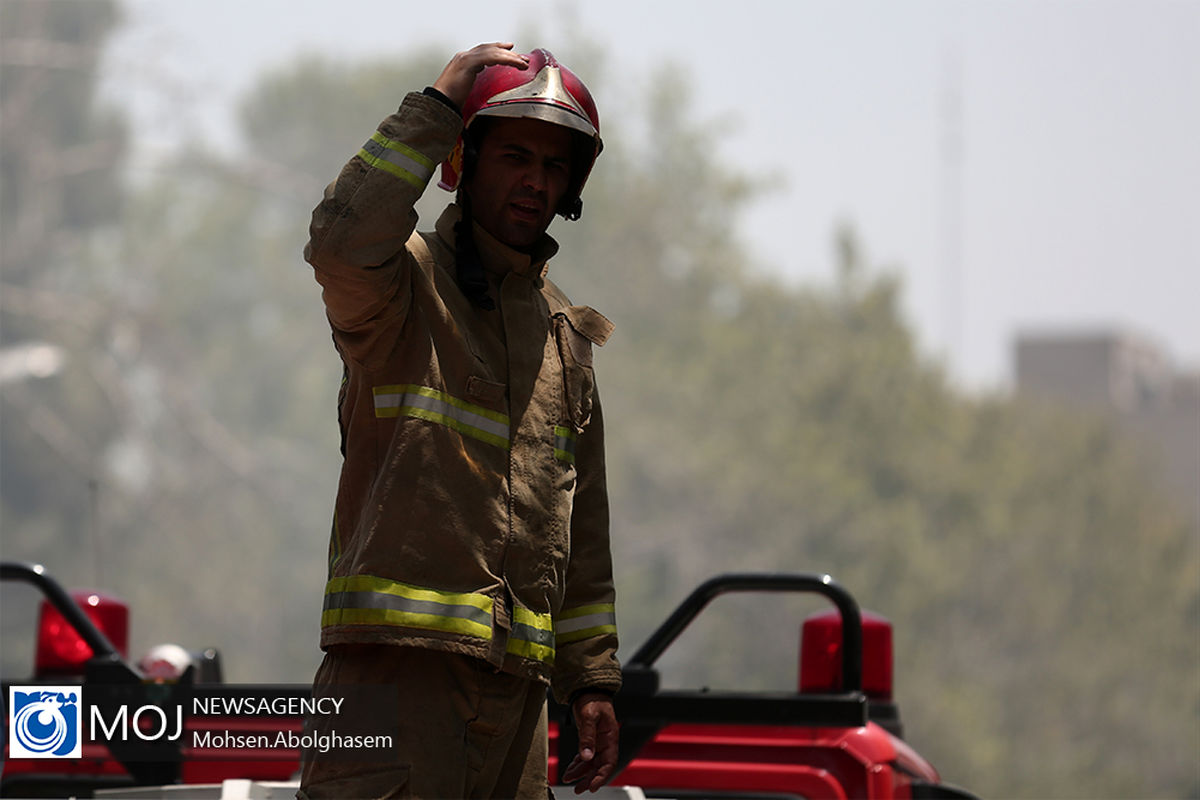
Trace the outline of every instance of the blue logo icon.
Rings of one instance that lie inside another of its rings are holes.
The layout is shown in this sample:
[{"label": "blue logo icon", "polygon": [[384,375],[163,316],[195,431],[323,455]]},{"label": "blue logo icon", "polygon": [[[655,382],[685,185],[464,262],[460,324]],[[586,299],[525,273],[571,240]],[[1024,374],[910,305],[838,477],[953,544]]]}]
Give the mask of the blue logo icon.
[{"label": "blue logo icon", "polygon": [[12,686],[9,693],[10,713],[10,727],[9,758],[78,758],[81,754],[81,729],[80,686]]}]

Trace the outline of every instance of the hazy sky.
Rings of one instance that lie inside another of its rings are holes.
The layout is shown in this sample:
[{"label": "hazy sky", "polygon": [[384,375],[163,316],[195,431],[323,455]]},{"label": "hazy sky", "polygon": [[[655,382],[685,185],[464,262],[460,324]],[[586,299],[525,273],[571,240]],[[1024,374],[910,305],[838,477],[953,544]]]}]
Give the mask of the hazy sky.
[{"label": "hazy sky", "polygon": [[[672,60],[692,74],[697,119],[723,119],[720,156],[726,164],[777,188],[754,205],[742,225],[759,267],[798,281],[830,281],[833,271],[832,231],[843,220],[857,229],[869,263],[903,275],[905,308],[927,354],[946,360],[955,376],[976,387],[1009,383],[1011,340],[1018,330],[1120,328],[1161,344],[1182,368],[1200,368],[1200,40],[1200,1],[867,2],[616,0],[587,3],[523,2],[384,3],[353,0],[126,0],[127,23],[110,64],[110,88],[137,108],[141,133],[159,154],[179,138],[178,108],[165,113],[162,100],[187,98],[187,124],[232,147],[231,107],[261,69],[282,64],[298,53],[318,51],[341,57],[396,55],[442,43],[448,55],[482,41],[515,40],[522,51],[545,45],[569,65],[567,24],[579,26],[609,53],[608,79],[596,94],[602,120],[618,120],[638,97],[621,86],[644,87],[652,67]],[[545,40],[528,43],[515,38],[537,20]]]}]

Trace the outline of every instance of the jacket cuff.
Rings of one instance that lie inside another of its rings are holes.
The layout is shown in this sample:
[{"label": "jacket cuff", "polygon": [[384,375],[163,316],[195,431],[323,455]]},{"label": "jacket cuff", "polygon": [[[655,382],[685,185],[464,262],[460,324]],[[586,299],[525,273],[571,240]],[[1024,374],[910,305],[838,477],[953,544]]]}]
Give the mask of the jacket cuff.
[{"label": "jacket cuff", "polygon": [[622,686],[622,675],[619,667],[614,666],[590,670],[584,672],[568,680],[564,680],[557,678],[553,681],[552,689],[556,702],[569,706],[577,695],[588,691],[605,693],[614,696]]},{"label": "jacket cuff", "polygon": [[575,690],[571,694],[567,703],[568,707],[573,707],[577,699],[584,694],[601,694],[606,696],[610,699],[615,696],[615,691],[608,688],[600,687],[586,687]]},{"label": "jacket cuff", "polygon": [[422,94],[440,101],[455,112],[457,114],[461,115],[462,112],[458,105],[443,93],[430,85],[424,89]]}]

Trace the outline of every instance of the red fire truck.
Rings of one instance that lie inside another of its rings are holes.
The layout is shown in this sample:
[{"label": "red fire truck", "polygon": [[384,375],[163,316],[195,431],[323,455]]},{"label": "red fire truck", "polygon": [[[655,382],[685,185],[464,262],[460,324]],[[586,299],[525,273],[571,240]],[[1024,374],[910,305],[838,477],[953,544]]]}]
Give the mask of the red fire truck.
[{"label": "red fire truck", "polygon": [[[627,787],[625,797],[972,798],[970,793],[942,782],[936,769],[905,742],[892,692],[892,626],[882,617],[861,611],[853,597],[826,574],[753,574],[718,575],[696,588],[624,664],[625,686],[615,699],[621,730],[620,769],[610,784]],[[184,706],[180,698],[206,691],[228,697],[278,698],[283,710],[310,693],[301,686],[237,686],[222,683],[219,656],[214,650],[191,654],[184,672],[165,681],[143,663],[141,670],[127,662],[128,607],[116,598],[96,592],[66,592],[41,566],[3,562],[0,579],[31,584],[41,592],[34,677],[20,681],[5,679],[3,698],[9,704],[9,686],[79,685],[78,703],[102,722],[134,719],[136,736],[83,736],[77,758],[13,758],[6,740],[0,797],[150,796],[156,786],[164,797],[291,797],[300,756],[298,746],[229,746],[229,731],[242,732],[236,741],[265,742],[264,730],[302,732],[305,720],[299,715],[214,717],[181,712],[176,722],[167,710]],[[813,592],[829,600],[834,608],[808,617],[802,625],[798,690],[772,693],[661,689],[656,661],[715,597],[728,592]],[[554,784],[576,751],[577,739],[566,709],[551,702],[549,773]],[[226,732],[216,747],[203,731],[217,729]]]}]

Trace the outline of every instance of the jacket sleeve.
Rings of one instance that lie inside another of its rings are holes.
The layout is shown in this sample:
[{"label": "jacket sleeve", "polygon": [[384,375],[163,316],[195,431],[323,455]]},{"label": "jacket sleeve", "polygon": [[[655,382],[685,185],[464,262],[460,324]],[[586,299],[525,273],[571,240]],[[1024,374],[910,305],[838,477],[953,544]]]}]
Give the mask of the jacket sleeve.
[{"label": "jacket sleeve", "polygon": [[373,324],[382,314],[402,313],[408,306],[406,270],[411,262],[404,248],[418,221],[414,207],[437,167],[454,146],[462,121],[448,105],[428,95],[409,93],[396,113],[389,116],[326,190],[312,217],[309,241],[304,250],[305,259],[315,268],[316,277],[323,288],[323,298],[332,327],[353,339],[356,334],[368,337]]},{"label": "jacket sleeve", "polygon": [[577,691],[597,688],[614,694],[621,687],[621,672],[616,653],[618,643],[609,531],[609,514],[604,457],[602,412],[597,394],[594,401],[591,421],[579,438],[576,451],[577,483],[571,521],[571,555],[568,567],[563,607],[556,622],[556,658],[552,689],[557,700],[565,704]]}]

